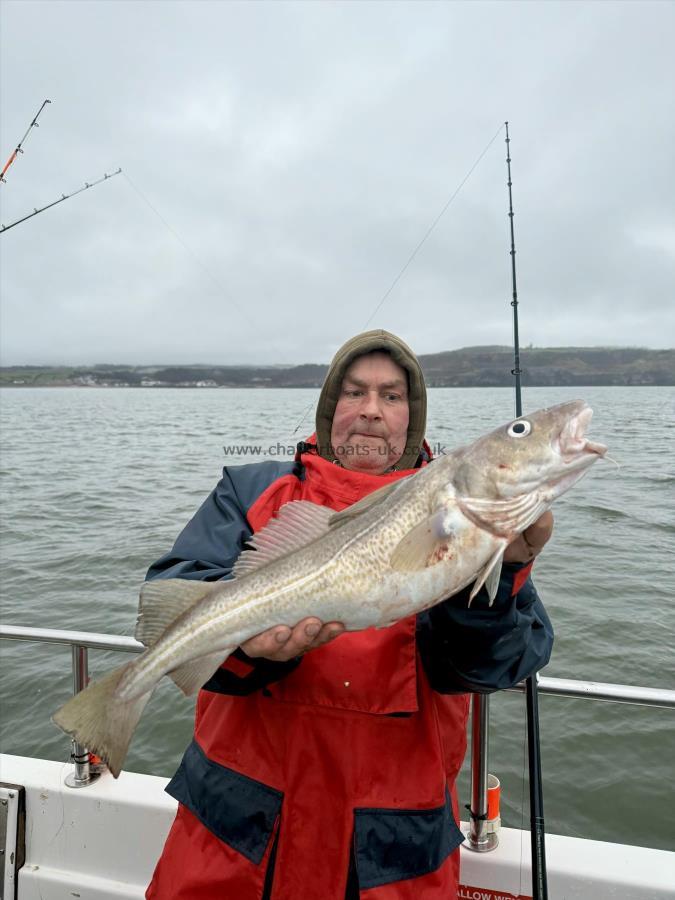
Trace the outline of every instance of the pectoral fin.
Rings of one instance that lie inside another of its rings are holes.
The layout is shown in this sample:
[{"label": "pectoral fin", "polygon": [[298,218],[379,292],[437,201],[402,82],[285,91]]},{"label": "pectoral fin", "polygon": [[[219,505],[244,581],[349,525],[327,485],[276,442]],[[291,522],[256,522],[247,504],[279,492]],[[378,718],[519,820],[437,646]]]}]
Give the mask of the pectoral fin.
[{"label": "pectoral fin", "polygon": [[454,541],[454,534],[445,528],[446,510],[439,510],[416,526],[402,539],[396,547],[390,560],[391,567],[398,571],[413,571],[423,569],[447,557],[452,553],[452,545]]}]

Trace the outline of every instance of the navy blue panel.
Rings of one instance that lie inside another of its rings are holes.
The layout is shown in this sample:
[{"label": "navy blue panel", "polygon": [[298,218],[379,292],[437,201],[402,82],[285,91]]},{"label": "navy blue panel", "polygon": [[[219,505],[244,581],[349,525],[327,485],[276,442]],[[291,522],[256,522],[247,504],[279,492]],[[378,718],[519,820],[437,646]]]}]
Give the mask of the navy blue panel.
[{"label": "navy blue panel", "polygon": [[234,564],[253,532],[246,517],[249,509],[266,488],[279,478],[292,472],[294,467],[293,463],[267,461],[238,467],[224,468],[221,480],[177,538],[173,548],[151,566],[146,575],[146,580],[158,578],[183,578],[195,580],[215,581],[229,577]]},{"label": "navy blue panel", "polygon": [[449,793],[446,792],[446,802],[442,807],[426,810],[403,810],[368,808],[355,809],[355,856],[359,887],[362,890],[427,874],[438,869],[453,850],[465,839],[454,819]]},{"label": "navy blue panel", "polygon": [[169,794],[189,809],[209,831],[256,865],[261,863],[281,809],[283,794],[268,786],[209,760],[197,743],[193,741],[186,751],[178,771],[165,789]]},{"label": "navy blue panel", "polygon": [[262,462],[233,467],[226,470],[230,477],[232,486],[242,506],[247,512],[269,485],[280,478],[294,472],[296,465],[293,461],[288,462],[272,461],[267,460]]},{"label": "navy blue panel", "polygon": [[232,655],[237,658],[245,661],[253,667],[251,672],[244,676],[240,676],[223,667],[217,669],[213,676],[203,685],[203,689],[207,691],[237,696],[246,696],[283,678],[300,665],[301,656],[285,662],[268,660],[262,657],[254,658],[249,657],[238,647]]},{"label": "navy blue panel", "polygon": [[441,693],[488,692],[509,688],[548,664],[553,642],[553,630],[545,609],[531,580],[527,580],[516,596],[511,596],[514,578],[525,564],[503,564],[497,594],[491,607],[484,587],[480,589],[469,608],[468,602],[470,587],[419,615],[417,619],[417,645],[426,674],[433,689]]}]

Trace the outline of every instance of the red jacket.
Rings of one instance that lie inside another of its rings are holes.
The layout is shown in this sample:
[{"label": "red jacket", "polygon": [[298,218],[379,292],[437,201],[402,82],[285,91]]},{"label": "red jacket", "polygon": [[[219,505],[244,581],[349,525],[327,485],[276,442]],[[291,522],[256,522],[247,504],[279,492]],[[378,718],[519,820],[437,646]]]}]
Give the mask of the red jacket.
[{"label": "red jacket", "polygon": [[[464,756],[468,695],[444,695],[433,689],[416,647],[416,617],[410,617],[389,628],[345,634],[291,664],[261,663],[266,675],[260,682],[260,665],[240,652],[232,656],[198,696],[194,740],[168,790],[181,804],[146,897],[158,900],[306,900],[344,900],[349,875],[351,896],[366,896],[372,900],[450,900],[457,895],[459,830],[454,783]],[[296,467],[273,479],[245,511],[251,531],[259,531],[286,501],[303,499],[341,510],[386,483],[411,473],[405,471],[376,476],[344,470],[308,452],[301,471]],[[175,572],[177,556],[175,548],[158,570]],[[247,681],[262,686],[234,696]],[[235,515],[226,503],[220,501],[223,518]]]}]

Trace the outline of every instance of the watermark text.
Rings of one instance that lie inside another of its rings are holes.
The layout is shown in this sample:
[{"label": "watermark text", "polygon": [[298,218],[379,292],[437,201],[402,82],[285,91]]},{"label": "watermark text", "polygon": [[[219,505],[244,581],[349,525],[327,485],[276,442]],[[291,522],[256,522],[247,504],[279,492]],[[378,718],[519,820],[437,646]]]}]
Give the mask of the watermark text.
[{"label": "watermark text", "polygon": [[[298,445],[276,442],[267,445],[246,443],[239,443],[223,445],[223,452],[225,456],[244,457],[276,458],[295,457]],[[391,445],[385,443],[377,446],[351,445],[329,448],[331,456],[337,458],[353,456],[363,457],[374,456],[382,456],[388,458],[402,455],[397,449]],[[444,456],[447,452],[446,446],[437,441],[431,448],[433,457]]]}]

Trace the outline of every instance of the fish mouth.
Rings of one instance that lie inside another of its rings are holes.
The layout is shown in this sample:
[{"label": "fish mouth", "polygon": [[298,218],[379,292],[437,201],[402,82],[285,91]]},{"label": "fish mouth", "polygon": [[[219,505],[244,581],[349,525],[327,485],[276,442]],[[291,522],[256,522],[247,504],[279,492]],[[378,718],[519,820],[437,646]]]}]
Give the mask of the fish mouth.
[{"label": "fish mouth", "polygon": [[553,448],[559,455],[565,464],[569,466],[581,466],[590,465],[596,458],[605,456],[607,449],[606,445],[588,440],[586,436],[586,431],[590,424],[594,411],[584,402],[580,409],[567,420],[560,432],[553,440]]},{"label": "fish mouth", "polygon": [[592,419],[593,411],[584,401],[578,401],[578,409],[568,418],[558,434],[552,438],[552,450],[558,454],[562,464],[559,474],[549,482],[548,488],[549,500],[560,496],[581,478],[596,460],[605,456],[607,449],[605,445],[587,440],[585,433]]}]

